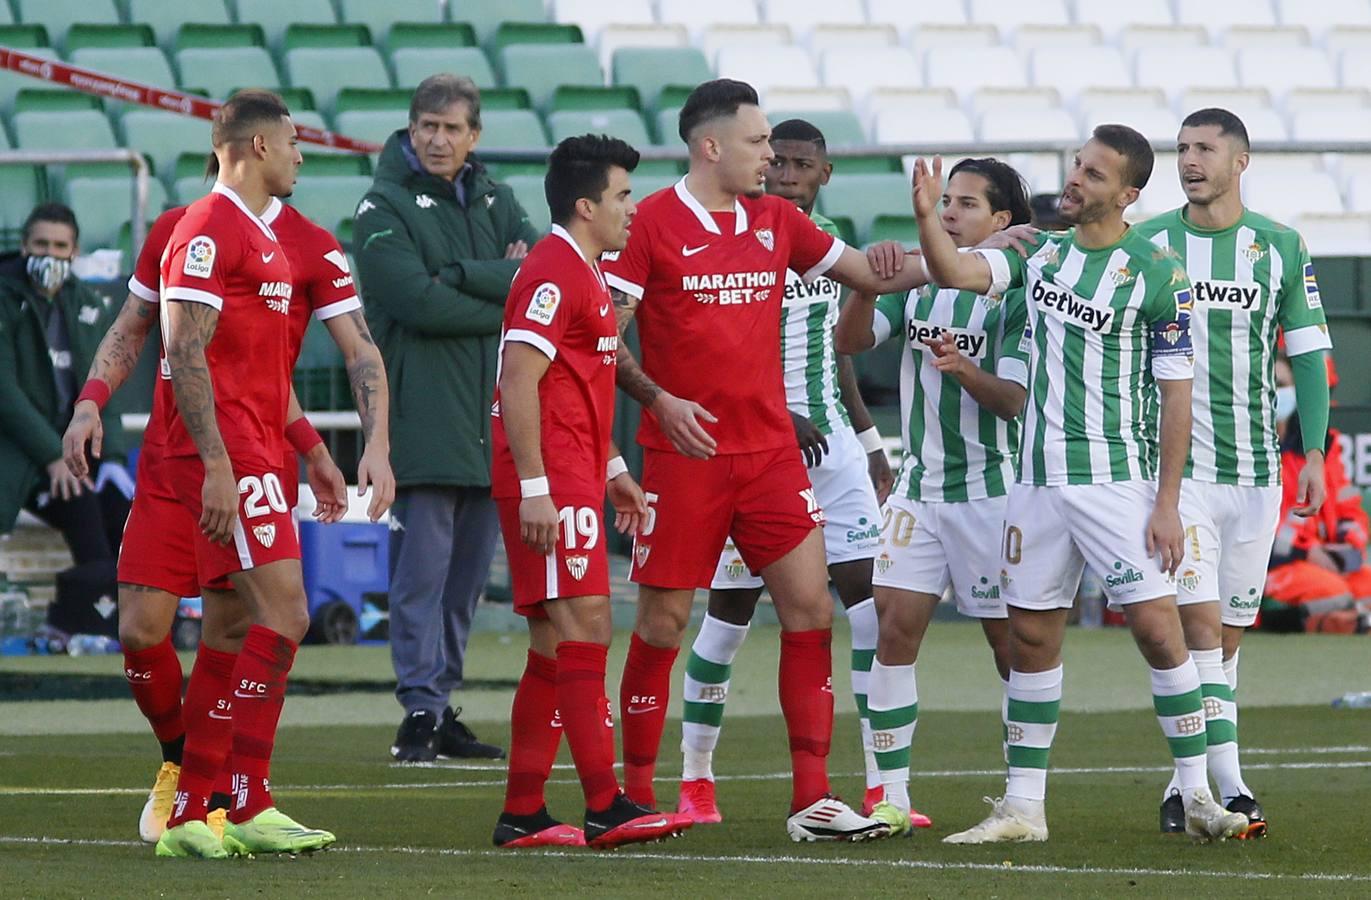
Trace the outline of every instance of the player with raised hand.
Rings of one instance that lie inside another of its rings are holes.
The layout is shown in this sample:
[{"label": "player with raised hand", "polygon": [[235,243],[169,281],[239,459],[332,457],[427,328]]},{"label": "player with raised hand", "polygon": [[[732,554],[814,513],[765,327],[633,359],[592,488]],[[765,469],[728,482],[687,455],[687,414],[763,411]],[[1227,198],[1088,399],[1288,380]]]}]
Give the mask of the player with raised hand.
[{"label": "player with raised hand", "polygon": [[[646,499],[611,442],[618,334],[609,291],[598,265],[601,254],[624,248],[635,209],[629,180],[640,154],[622,140],[587,134],[563,140],[551,154],[544,184],[554,227],[530,252],[511,286],[500,347],[498,384],[492,410],[492,494],[498,505],[517,611],[527,619],[530,641],[527,663],[512,704],[512,739],[505,806],[495,828],[494,844],[508,848],[583,844],[600,848],[653,840],[681,831],[688,823],[633,803],[621,792],[614,770],[612,715],[605,689],[606,657],[612,634],[606,528],[601,518],[606,492],[616,511],[616,525],[622,533],[634,533],[647,517]],[[556,821],[547,812],[543,790],[564,731],[587,800],[583,831]]]},{"label": "player with raised hand", "polygon": [[1178,510],[1181,477],[1189,444],[1192,360],[1188,327],[1192,287],[1176,257],[1129,228],[1122,216],[1152,174],[1153,154],[1147,139],[1124,125],[1100,125],[1077,154],[1061,194],[1060,213],[1072,230],[1038,235],[1026,259],[1013,251],[983,250],[961,254],[937,215],[943,190],[941,160],[916,162],[914,200],[925,264],[936,284],[993,296],[1021,286],[1026,292],[1030,351],[1027,407],[1021,442],[1019,479],[1009,490],[1002,540],[1001,591],[1009,610],[1011,666],[1005,722],[1008,774],[1005,794],[980,824],[944,839],[952,844],[1047,840],[1045,798],[1047,767],[1062,697],[1061,649],[1065,626],[1086,562],[1104,575],[1108,601],[1123,612],[1150,671],[1154,709],[1182,777],[1181,788],[1188,832],[1200,839],[1230,838],[1248,827],[1245,815],[1226,811],[1213,800],[1207,784],[1203,707],[1198,674],[1185,646],[1172,577],[1182,561],[1184,537]]},{"label": "player with raised hand", "polygon": [[[1282,332],[1292,368],[1304,447],[1311,448],[1299,477],[1297,514],[1312,515],[1324,502],[1323,448],[1328,421],[1329,391],[1324,353],[1331,348],[1311,258],[1298,232],[1243,207],[1239,185],[1249,161],[1249,140],[1243,121],[1227,110],[1211,108],[1190,113],[1183,121],[1177,142],[1179,176],[1187,205],[1137,225],[1137,232],[1179,255],[1193,285],[1192,341],[1195,351],[1194,430],[1179,504],[1188,554],[1178,579],[1178,600],[1186,641],[1198,670],[1205,702],[1208,766],[1225,807],[1249,817],[1248,838],[1266,835],[1266,816],[1242,777],[1238,754],[1236,689],[1239,645],[1244,631],[1255,622],[1280,513],[1282,495],[1274,368],[1278,331]],[[1164,832],[1185,831],[1178,773],[1165,790],[1160,826]]]},{"label": "player with raised hand", "polygon": [[[929,818],[911,807],[908,789],[910,749],[918,718],[916,665],[921,643],[944,591],[952,585],[960,613],[980,620],[1001,679],[1009,678],[1008,614],[999,587],[1000,556],[997,543],[986,539],[1002,530],[1008,489],[1015,479],[1021,414],[1028,384],[1025,298],[1021,288],[990,295],[929,285],[905,295],[854,295],[843,309],[834,338],[839,351],[857,354],[893,337],[905,343],[901,362],[902,436],[907,453],[885,510],[874,581],[880,633],[867,701],[884,795],[872,814],[900,832],[933,824]],[[941,224],[958,248],[976,247],[996,233],[1031,220],[1027,188],[1018,172],[1003,162],[987,158],[962,160],[952,168],[942,200]]]},{"label": "player with raised hand", "polygon": [[[867,765],[867,793],[880,794],[880,783],[865,717],[867,679],[876,645],[877,620],[870,582],[880,503],[892,480],[884,448],[860,395],[851,358],[834,350],[833,333],[842,292],[838,283],[823,275],[806,285],[793,268],[786,273],[780,340],[787,403],[818,501],[826,515],[824,534],[828,572],[852,626],[851,683],[861,719],[861,734]],[[718,560],[710,590],[709,609],[692,646],[683,687],[682,749],[684,762],[678,809],[698,822],[720,822],[711,761],[719,736],[733,659],[743,643],[763,586],[761,578],[749,572],[731,541]],[[791,201],[827,233],[837,236],[837,226],[815,211],[815,202],[832,171],[823,134],[808,121],[793,119],[779,123],[770,135],[774,157],[766,176],[766,193]],[[865,812],[880,798],[868,796]]]},{"label": "player with raised hand", "polygon": [[626,789],[632,800],[655,806],[652,782],[670,691],[670,671],[685,630],[695,589],[709,586],[724,540],[731,535],[746,567],[762,574],[781,621],[780,699],[788,730],[794,781],[787,832],[797,840],[858,840],[888,836],[889,826],[858,814],[828,793],[827,758],[832,733],[831,622],[822,526],[824,516],[795,445],[795,432],[787,410],[778,336],[787,269],[797,270],[806,284],[825,272],[842,284],[874,292],[909,289],[924,280],[913,264],[880,278],[864,256],[816,227],[792,202],[763,193],[771,162],[770,127],[749,84],[720,78],[697,86],[680,112],[679,131],[690,150],[690,170],[682,180],[642,201],[628,246],[604,267],[625,327],[636,312],[643,366],[620,346],[618,384],[646,408],[638,440],[646,448],[642,483],[651,512],[635,541],[632,577],[641,587],[638,614],[620,692]]}]

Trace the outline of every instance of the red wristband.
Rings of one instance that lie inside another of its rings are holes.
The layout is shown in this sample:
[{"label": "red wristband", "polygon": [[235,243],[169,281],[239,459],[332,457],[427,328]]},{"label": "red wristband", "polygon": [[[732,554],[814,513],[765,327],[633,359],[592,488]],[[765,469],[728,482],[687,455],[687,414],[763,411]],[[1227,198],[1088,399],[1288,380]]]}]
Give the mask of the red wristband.
[{"label": "red wristband", "polygon": [[306,418],[303,416],[286,426],[285,435],[298,454],[305,455],[316,446],[323,443],[323,438]]},{"label": "red wristband", "polygon": [[84,400],[89,400],[95,403],[98,409],[103,410],[111,396],[112,392],[107,382],[99,378],[89,378],[77,398],[78,403]]}]

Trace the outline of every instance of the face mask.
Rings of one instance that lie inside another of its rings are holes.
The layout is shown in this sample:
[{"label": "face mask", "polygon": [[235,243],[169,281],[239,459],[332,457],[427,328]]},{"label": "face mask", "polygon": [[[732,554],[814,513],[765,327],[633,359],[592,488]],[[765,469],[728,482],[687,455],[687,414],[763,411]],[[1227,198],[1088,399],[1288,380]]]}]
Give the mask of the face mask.
[{"label": "face mask", "polygon": [[54,294],[64,283],[70,273],[71,259],[46,256],[29,256],[26,261],[26,268],[29,279],[39,290]]},{"label": "face mask", "polygon": [[1296,395],[1294,386],[1278,386],[1275,391],[1276,397],[1276,420],[1282,422],[1288,419],[1296,410]]}]

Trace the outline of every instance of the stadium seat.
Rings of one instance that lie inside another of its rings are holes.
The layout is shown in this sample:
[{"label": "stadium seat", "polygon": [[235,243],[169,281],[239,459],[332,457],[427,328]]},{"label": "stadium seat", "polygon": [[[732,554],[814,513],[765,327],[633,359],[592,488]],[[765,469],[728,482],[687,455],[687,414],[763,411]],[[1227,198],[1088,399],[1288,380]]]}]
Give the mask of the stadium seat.
[{"label": "stadium seat", "polygon": [[800,87],[771,87],[761,96],[763,109],[785,109],[818,112],[850,111],[852,107],[851,95],[846,87],[804,88]]},{"label": "stadium seat", "polygon": [[1027,183],[1031,193],[1060,193],[1063,181],[1063,159],[1059,154],[1037,153],[1012,153],[1007,155],[1006,161],[1019,172]]},{"label": "stadium seat", "polygon": [[512,175],[505,179],[505,183],[511,188],[516,199],[526,212],[531,223],[539,233],[546,233],[550,228],[551,222],[544,189],[544,179],[542,175],[527,174],[529,175]]},{"label": "stadium seat", "polygon": [[338,21],[331,0],[236,0],[237,21],[255,23],[262,27],[269,46],[279,50],[283,47],[283,42],[288,26],[293,23],[334,24]]},{"label": "stadium seat", "polygon": [[33,48],[47,48],[51,45],[47,30],[44,26],[36,24],[0,24],[0,45],[30,53]]},{"label": "stadium seat", "polygon": [[1280,21],[1287,24],[1303,25],[1315,32],[1323,32],[1336,25],[1354,25],[1371,26],[1371,5],[1362,0],[1320,0],[1314,3],[1307,0],[1274,0]]},{"label": "stadium seat", "polygon": [[817,72],[808,51],[800,47],[729,47],[721,49],[716,60],[716,70],[719,77],[733,78],[751,84],[761,94],[775,86],[816,87],[820,84]]},{"label": "stadium seat", "polygon": [[1145,47],[1138,50],[1135,59],[1135,77],[1137,86],[1160,87],[1173,97],[1190,87],[1230,87],[1238,84],[1231,51],[1217,47],[1208,47],[1197,52],[1187,49]]},{"label": "stadium seat", "polygon": [[15,19],[13,10],[9,3],[0,4],[0,26],[6,26],[15,24]]},{"label": "stadium seat", "polygon": [[[40,83],[30,77],[9,71],[0,71],[0,109],[7,115],[13,111],[15,99],[21,90],[32,87]],[[54,48],[46,47],[24,48],[23,53],[48,59],[59,59],[58,54]]]},{"label": "stadium seat", "polygon": [[929,86],[944,86],[952,88],[964,98],[979,87],[1019,87],[1026,82],[1023,66],[1015,52],[1007,47],[998,46],[982,48],[954,48],[938,47],[925,53],[925,83]]},{"label": "stadium seat", "polygon": [[1123,88],[1087,88],[1077,97],[1076,108],[1083,123],[1091,124],[1106,121],[1120,110],[1131,110],[1139,108],[1167,108],[1167,98],[1164,92],[1155,88]]},{"label": "stadium seat", "polygon": [[442,49],[479,46],[474,28],[468,23],[397,22],[387,28],[384,43],[390,53],[403,48],[427,48]]},{"label": "stadium seat", "polygon": [[137,150],[151,160],[156,174],[169,184],[173,182],[177,159],[184,153],[199,153],[203,158],[210,145],[210,122],[159,110],[144,108],[133,108],[125,112],[120,121],[124,146]]},{"label": "stadium seat", "polygon": [[[0,227],[11,233],[17,232],[33,208],[48,195],[46,174],[43,167],[26,165],[0,165]],[[14,240],[17,244],[17,233]]]},{"label": "stadium seat", "polygon": [[173,41],[174,52],[179,53],[182,49],[203,47],[214,48],[243,47],[267,47],[267,42],[265,34],[261,26],[255,23],[225,24],[191,22],[183,25],[178,30]]},{"label": "stadium seat", "polygon": [[1310,213],[1299,215],[1291,224],[1300,232],[1313,256],[1351,256],[1364,257],[1371,254],[1371,213],[1363,212],[1341,213]]},{"label": "stadium seat", "polygon": [[788,46],[793,43],[789,26],[777,24],[714,24],[706,27],[698,42],[707,59],[717,68],[716,58],[721,50],[732,47],[753,48]]},{"label": "stadium seat", "polygon": [[369,156],[340,151],[334,151],[324,148],[315,148],[311,145],[302,145],[302,172],[311,176],[371,176],[373,170]]},{"label": "stadium seat", "polygon": [[899,36],[895,27],[887,23],[880,24],[821,24],[816,26],[809,36],[808,45],[815,56],[821,58],[823,53],[831,49],[846,48],[880,49],[898,46]]},{"label": "stadium seat", "polygon": [[407,114],[378,110],[366,110],[354,109],[337,113],[334,119],[334,130],[349,137],[383,144],[393,132],[407,125]]},{"label": "stadium seat", "polygon": [[1052,87],[1025,87],[1023,88],[982,88],[975,91],[969,99],[968,108],[974,116],[978,118],[997,111],[1008,109],[1031,111],[1053,110],[1063,108],[1061,93]]},{"label": "stadium seat", "polygon": [[1371,55],[1352,49],[1343,51],[1339,65],[1341,87],[1348,88],[1364,88],[1371,87]]},{"label": "stadium seat", "polygon": [[857,104],[863,102],[874,88],[889,85],[920,87],[923,83],[923,73],[913,53],[902,47],[882,48],[835,48],[824,52],[821,58],[820,67],[823,84],[847,86]]},{"label": "stadium seat", "polygon": [[660,21],[664,23],[680,23],[685,25],[697,41],[706,26],[720,24],[756,24],[761,21],[755,0],[659,0],[658,11]]},{"label": "stadium seat", "polygon": [[354,110],[383,111],[402,116],[407,115],[413,91],[399,88],[370,88],[348,87],[340,91],[335,102],[335,114]]},{"label": "stadium seat", "polygon": [[807,41],[817,25],[835,23],[861,23],[865,21],[865,12],[862,0],[761,0],[762,19],[768,23],[789,25],[796,40]]},{"label": "stadium seat", "polygon": [[292,86],[311,89],[320,111],[331,112],[337,93],[347,86],[375,87],[386,88],[391,86],[390,78],[378,51],[368,47],[301,48],[288,51],[285,55],[285,66]]},{"label": "stadium seat", "polygon": [[1300,142],[1371,142],[1371,116],[1363,115],[1349,116],[1345,111],[1333,109],[1317,109],[1296,112],[1292,117],[1291,138]]},{"label": "stadium seat", "polygon": [[[911,20],[909,0],[867,0],[868,21],[875,23],[892,23],[899,29],[907,29]],[[920,25],[965,24],[968,20],[965,2],[947,2],[931,4],[921,4],[916,17]]]},{"label": "stadium seat", "polygon": [[71,63],[80,67],[166,89],[172,89],[177,85],[170,66],[161,49],[154,47],[133,48],[82,48],[70,54]]},{"label": "stadium seat", "polygon": [[[1117,122],[1130,126],[1151,140],[1174,146],[1181,120],[1171,109],[1142,108],[1137,109],[1116,110],[1112,115],[1105,116],[1108,121]],[[1083,122],[1083,133],[1088,135],[1095,126],[1102,122]]]},{"label": "stadium seat", "polygon": [[1125,217],[1129,222],[1137,222],[1172,210],[1185,205],[1186,199],[1178,178],[1175,153],[1158,154],[1152,175],[1137,201],[1127,209]]},{"label": "stadium seat", "polygon": [[213,185],[212,181],[208,180],[202,175],[193,175],[176,178],[169,201],[177,205],[186,205],[208,194]]},{"label": "stadium seat", "polygon": [[488,148],[551,149],[542,123],[537,114],[529,110],[482,110],[482,142]]},{"label": "stadium seat", "polygon": [[1273,109],[1254,109],[1242,118],[1250,140],[1255,143],[1268,142],[1280,142],[1289,140],[1289,129],[1284,117]]},{"label": "stadium seat", "polygon": [[701,51],[693,47],[669,48],[625,48],[618,49],[614,54],[611,68],[614,84],[629,84],[637,86],[645,106],[655,110],[658,106],[658,97],[663,87],[674,85],[690,88],[714,76]]},{"label": "stadium seat", "polygon": [[[69,179],[65,187],[67,203],[76,214],[80,226],[82,248],[87,251],[99,248],[117,246],[120,226],[131,219],[132,177],[127,175],[121,177],[80,177]],[[157,179],[149,181],[147,208],[147,219],[150,224],[167,204],[167,191]]]},{"label": "stadium seat", "polygon": [[1299,215],[1311,213],[1342,213],[1344,209],[1340,191],[1332,176],[1323,172],[1292,173],[1283,171],[1278,176],[1262,177],[1256,171],[1248,173],[1242,182],[1244,202],[1247,206],[1279,221],[1290,223]]},{"label": "stadium seat", "polygon": [[[171,47],[178,30],[187,18],[187,5],[185,0],[126,0],[129,13],[129,21],[147,23],[153,29],[157,42],[164,47]],[[197,0],[194,12],[194,18],[196,22],[227,24],[231,22],[227,5],[221,0]]]},{"label": "stadium seat", "polygon": [[499,60],[503,49],[508,46],[518,44],[584,44],[584,39],[579,27],[573,24],[566,24],[542,22],[503,22],[483,45],[493,60]]},{"label": "stadium seat", "polygon": [[1217,38],[1228,28],[1237,23],[1248,25],[1277,25],[1272,0],[1176,0],[1177,21],[1184,24],[1197,24],[1205,26],[1209,31],[1212,38]]},{"label": "stadium seat", "polygon": [[499,83],[485,53],[478,47],[429,48],[406,47],[394,50],[391,57],[397,87],[409,89],[416,87],[425,78],[437,73],[444,72],[468,76],[482,89],[494,87]]},{"label": "stadium seat", "polygon": [[1371,51],[1371,23],[1366,25],[1344,26],[1331,28],[1323,37],[1323,44],[1327,51],[1336,58],[1340,59],[1343,53],[1349,50],[1356,50],[1364,52]]},{"label": "stadium seat", "polygon": [[545,0],[499,0],[495,2],[483,2],[479,0],[454,4],[449,16],[452,20],[469,22],[476,30],[479,41],[484,44],[492,37],[500,24],[506,21],[529,22],[543,22],[547,20]]},{"label": "stadium seat", "polygon": [[1306,47],[1253,47],[1237,51],[1237,66],[1240,80],[1245,85],[1266,87],[1277,100],[1294,87],[1338,87],[1338,77],[1326,53],[1321,49]]},{"label": "stadium seat", "polygon": [[37,86],[44,83],[31,80],[16,93],[13,106],[15,112],[35,111],[52,111],[89,110],[104,111],[104,99],[98,96],[77,91],[63,87]]},{"label": "stadium seat", "polygon": [[867,140],[860,122],[853,113],[844,111],[804,111],[768,106],[768,118],[773,127],[780,122],[794,118],[803,119],[816,127],[824,135],[825,143],[830,147],[839,147],[866,144]]},{"label": "stadium seat", "polygon": [[500,62],[506,84],[526,88],[535,105],[541,108],[548,106],[557,87],[565,84],[601,87],[606,83],[594,50],[584,45],[531,45],[512,45],[505,48]]},{"label": "stadium seat", "polygon": [[363,24],[367,26],[376,42],[394,47],[389,41],[391,30],[396,23],[421,23],[426,26],[442,28],[442,4],[434,0],[386,0],[382,3],[375,0],[338,0],[342,22]]},{"label": "stadium seat", "polygon": [[959,109],[952,108],[923,119],[916,119],[899,110],[884,110],[876,112],[872,138],[878,143],[959,144],[969,143],[974,140],[972,125],[966,114]]},{"label": "stadium seat", "polygon": [[1371,212],[1371,164],[1366,169],[1347,178],[1346,189],[1347,208],[1357,212]]},{"label": "stadium seat", "polygon": [[1181,118],[1195,110],[1216,107],[1226,109],[1243,118],[1253,113],[1268,111],[1273,107],[1270,91],[1263,87],[1254,87],[1208,88],[1196,87],[1182,92],[1175,106],[1178,113],[1178,125]]},{"label": "stadium seat", "polygon": [[1075,0],[1076,22],[1097,24],[1108,39],[1117,36],[1127,25],[1170,25],[1175,22],[1170,0],[1132,0],[1123,4],[1117,0]]},{"label": "stadium seat", "polygon": [[979,139],[988,142],[1046,142],[1075,143],[1080,137],[1079,130],[1071,115],[1062,109],[1003,108],[983,114],[979,121]]},{"label": "stadium seat", "polygon": [[1006,37],[1023,25],[1068,25],[1073,22],[1065,0],[1034,0],[1030,3],[1024,3],[1019,0],[969,0],[969,19],[973,22],[995,23]]},{"label": "stadium seat", "polygon": [[19,21],[28,24],[39,24],[44,26],[53,45],[65,50],[65,41],[68,29],[75,23],[117,25],[120,21],[118,11],[114,0],[15,0],[14,6]]},{"label": "stadium seat", "polygon": [[1309,30],[1301,25],[1264,26],[1234,25],[1225,32],[1222,41],[1223,45],[1233,49],[1285,47],[1290,48],[1309,46],[1311,42]]},{"label": "stadium seat", "polygon": [[922,54],[937,48],[948,49],[955,48],[996,47],[1002,44],[997,27],[992,24],[980,23],[978,24],[924,24],[917,27],[913,32],[908,44],[909,48],[917,54]]},{"label": "stadium seat", "polygon": [[1033,51],[1045,48],[1066,49],[1097,47],[1103,43],[1103,33],[1097,25],[1090,24],[1072,25],[1030,25],[1020,26],[1013,35],[1014,47],[1021,52]]},{"label": "stadium seat", "polygon": [[1366,114],[1371,104],[1371,89],[1341,88],[1294,88],[1286,95],[1283,103],[1286,113],[1292,115],[1303,110],[1326,109],[1337,109],[1356,115]]},{"label": "stadium seat", "polygon": [[597,111],[561,110],[550,113],[547,117],[547,125],[551,141],[554,145],[568,137],[589,133],[604,134],[621,139],[638,148],[648,147],[651,143],[646,125],[641,115],[632,110],[622,109]]},{"label": "stadium seat", "polygon": [[1323,173],[1325,169],[1322,154],[1316,153],[1261,153],[1254,156],[1247,171],[1251,176],[1262,179],[1280,178],[1290,174],[1301,176],[1311,173]]},{"label": "stadium seat", "polygon": [[190,47],[179,51],[176,56],[176,63],[180,73],[180,86],[190,88],[204,88],[212,98],[224,99],[232,89],[242,86],[245,81],[255,80],[259,83],[270,85],[283,83],[269,53],[262,47]]},{"label": "stadium seat", "polygon": [[316,223],[332,232],[343,219],[352,217],[360,200],[370,188],[373,179],[366,176],[314,176],[300,174],[289,202]]},{"label": "stadium seat", "polygon": [[909,215],[911,211],[910,186],[902,173],[876,174],[844,174],[840,172],[834,174],[828,186],[820,193],[819,204],[823,213],[830,216],[845,216],[853,222],[858,240],[865,242],[875,216],[879,214]]},{"label": "stadium seat", "polygon": [[84,48],[141,48],[150,47],[155,44],[155,35],[151,27],[145,24],[92,24],[79,22],[71,25],[66,33],[65,50],[69,58],[74,51]]},{"label": "stadium seat", "polygon": [[282,42],[283,53],[300,48],[332,48],[370,47],[374,44],[370,30],[366,25],[358,23],[347,24],[325,23],[292,23],[286,28]]},{"label": "stadium seat", "polygon": [[79,110],[32,110],[15,112],[12,121],[16,150],[70,150],[111,149],[119,146],[107,117],[103,112],[93,109]]},{"label": "stadium seat", "polygon": [[1202,25],[1131,25],[1124,28],[1119,35],[1119,45],[1121,49],[1130,60],[1134,60],[1138,51],[1147,48],[1168,48],[1182,53],[1187,48],[1208,47],[1209,43],[1208,34]]},{"label": "stadium seat", "polygon": [[1086,88],[1105,87],[1131,87],[1133,82],[1122,54],[1112,46],[1096,47],[1075,47],[1068,49],[1047,47],[1033,50],[1030,55],[1029,69],[1032,85],[1057,88],[1068,103],[1074,102],[1077,95]]},{"label": "stadium seat", "polygon": [[641,113],[642,103],[637,88],[631,85],[586,85],[560,84],[555,88],[546,108],[547,112],[562,110],[592,110],[625,109]]},{"label": "stadium seat", "polygon": [[611,25],[651,25],[656,23],[650,0],[616,0],[612,3],[607,3],[602,0],[555,0],[552,4],[553,17],[557,22],[579,24],[587,43],[596,43],[605,27]]},{"label": "stadium seat", "polygon": [[598,50],[601,66],[606,72],[611,71],[615,54],[620,49],[631,48],[642,49],[653,48],[672,49],[690,47],[689,34],[683,25],[628,25],[616,24],[605,27],[600,33],[598,41]]}]

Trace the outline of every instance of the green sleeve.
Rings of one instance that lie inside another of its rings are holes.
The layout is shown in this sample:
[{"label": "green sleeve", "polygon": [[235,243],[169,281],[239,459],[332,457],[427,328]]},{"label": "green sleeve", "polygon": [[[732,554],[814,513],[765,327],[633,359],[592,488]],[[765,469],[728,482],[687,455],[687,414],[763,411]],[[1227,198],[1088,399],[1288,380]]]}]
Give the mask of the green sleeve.
[{"label": "green sleeve", "polygon": [[[875,314],[883,319],[888,324],[888,340],[902,341],[904,336],[904,313],[907,301],[907,294],[886,294],[880,296],[875,305]],[[873,330],[878,337],[881,333],[878,321],[873,319]]]},{"label": "green sleeve", "polygon": [[483,259],[461,260],[443,267],[439,274],[440,281],[448,286],[486,301],[503,305],[516,272],[521,264],[521,259]]},{"label": "green sleeve", "polygon": [[1193,310],[1193,288],[1185,269],[1174,253],[1165,248],[1159,248],[1165,255],[1148,269],[1147,281],[1148,295],[1143,308],[1144,320],[1150,324],[1178,321],[1183,313],[1187,315]]},{"label": "green sleeve", "polygon": [[1325,445],[1329,417],[1330,395],[1327,368],[1323,353],[1310,352],[1290,358],[1296,394],[1296,401],[1304,448],[1322,449]]},{"label": "green sleeve", "polygon": [[[62,457],[61,439],[47,419],[20,388],[15,343],[17,336],[13,321],[0,315],[0,430],[38,465],[45,466]],[[8,299],[0,296],[0,303],[9,303]]]},{"label": "green sleeve", "polygon": [[1327,334],[1326,321],[1313,265],[1302,237],[1286,257],[1280,295],[1277,299],[1277,320],[1283,331],[1288,354],[1293,358],[1317,350],[1325,350],[1331,347]]},{"label": "green sleeve", "polygon": [[1031,343],[1027,331],[1028,317],[1026,296],[1023,288],[1009,291],[1004,297],[1003,334],[1000,352],[1001,358],[1018,360],[1026,365],[1029,359]]}]

